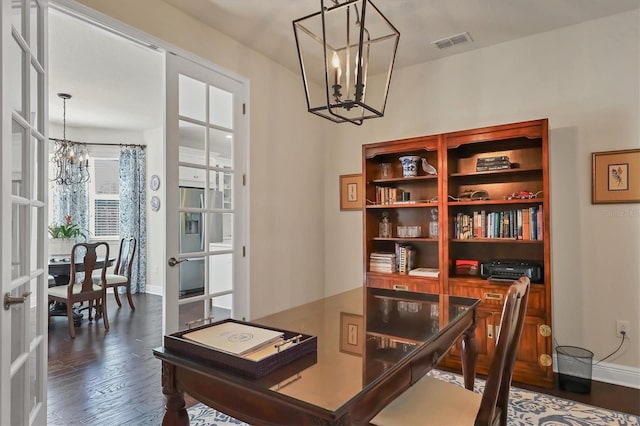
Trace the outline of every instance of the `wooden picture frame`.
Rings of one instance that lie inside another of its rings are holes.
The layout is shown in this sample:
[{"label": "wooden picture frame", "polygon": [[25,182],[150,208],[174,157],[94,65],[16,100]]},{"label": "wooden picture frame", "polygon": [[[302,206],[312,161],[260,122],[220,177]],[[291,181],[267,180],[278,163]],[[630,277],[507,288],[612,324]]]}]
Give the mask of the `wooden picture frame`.
[{"label": "wooden picture frame", "polygon": [[640,149],[599,152],[592,153],[592,204],[619,203],[633,203],[640,202]]},{"label": "wooden picture frame", "polygon": [[350,174],[348,175],[340,175],[340,210],[361,210],[363,206],[363,189],[362,174]]},{"label": "wooden picture frame", "polygon": [[364,320],[363,315],[351,314],[352,313],[340,312],[340,339],[339,348],[341,352],[359,356],[362,356],[364,351]]}]

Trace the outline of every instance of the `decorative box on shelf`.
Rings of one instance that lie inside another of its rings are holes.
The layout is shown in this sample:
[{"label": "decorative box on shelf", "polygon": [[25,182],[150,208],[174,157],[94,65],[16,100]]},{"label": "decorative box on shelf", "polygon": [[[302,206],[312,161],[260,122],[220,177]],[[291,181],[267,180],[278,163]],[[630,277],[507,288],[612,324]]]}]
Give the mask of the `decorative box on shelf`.
[{"label": "decorative box on shelf", "polygon": [[[191,357],[196,361],[215,368],[221,368],[238,375],[256,380],[303,357],[315,360],[317,349],[317,337],[299,333],[231,319],[220,321],[164,336],[164,347],[168,350],[184,356]],[[264,343],[249,350],[237,351],[225,345],[230,341],[241,344],[246,343],[247,339],[255,337],[264,333]],[[236,329],[231,331],[229,326]],[[316,362],[310,362],[308,366]]]}]

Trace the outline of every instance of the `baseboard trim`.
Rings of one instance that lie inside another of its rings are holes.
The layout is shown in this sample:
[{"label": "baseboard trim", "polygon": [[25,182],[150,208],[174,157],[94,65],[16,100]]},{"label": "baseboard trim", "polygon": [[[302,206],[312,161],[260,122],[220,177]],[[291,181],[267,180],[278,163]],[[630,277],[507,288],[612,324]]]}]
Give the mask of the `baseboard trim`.
[{"label": "baseboard trim", "polygon": [[[609,363],[600,363],[592,365],[592,380],[636,389],[640,389],[640,368],[626,366]],[[557,367],[558,365],[556,355],[554,353],[554,372],[558,373]]]},{"label": "baseboard trim", "polygon": [[606,363],[599,363],[601,364],[594,365],[592,371],[592,380],[623,386],[640,389],[640,368],[636,368],[614,364]]},{"label": "baseboard trim", "polygon": [[162,286],[158,286],[146,285],[145,289],[145,293],[147,293],[156,295],[161,296],[163,295]]}]

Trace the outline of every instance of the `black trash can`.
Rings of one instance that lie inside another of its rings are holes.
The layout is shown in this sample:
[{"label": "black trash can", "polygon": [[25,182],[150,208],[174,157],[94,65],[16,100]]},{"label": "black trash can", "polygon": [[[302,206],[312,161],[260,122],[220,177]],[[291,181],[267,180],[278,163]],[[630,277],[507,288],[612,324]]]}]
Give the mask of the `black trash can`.
[{"label": "black trash can", "polygon": [[593,353],[586,349],[573,346],[558,346],[556,349],[560,389],[575,393],[588,394],[591,390]]}]

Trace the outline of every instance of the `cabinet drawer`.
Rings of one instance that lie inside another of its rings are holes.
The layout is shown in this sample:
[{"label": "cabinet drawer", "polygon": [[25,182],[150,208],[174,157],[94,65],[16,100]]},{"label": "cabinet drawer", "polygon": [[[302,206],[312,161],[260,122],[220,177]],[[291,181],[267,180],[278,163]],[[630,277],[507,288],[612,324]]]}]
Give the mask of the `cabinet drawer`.
[{"label": "cabinet drawer", "polygon": [[[483,281],[478,284],[456,283],[455,284],[449,283],[449,289],[450,293],[455,295],[482,299],[482,306],[486,308],[494,307],[497,309],[501,309],[510,285],[495,285],[487,284]],[[530,291],[528,303],[528,312],[533,313],[538,312],[543,314],[545,307],[545,291],[543,286],[530,285]]]},{"label": "cabinet drawer", "polygon": [[438,279],[429,279],[404,276],[395,274],[387,277],[379,275],[367,274],[367,286],[371,287],[418,292],[427,293],[439,293],[439,284]]}]

